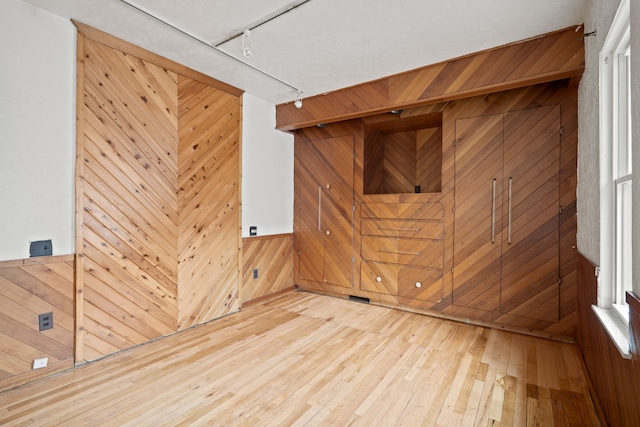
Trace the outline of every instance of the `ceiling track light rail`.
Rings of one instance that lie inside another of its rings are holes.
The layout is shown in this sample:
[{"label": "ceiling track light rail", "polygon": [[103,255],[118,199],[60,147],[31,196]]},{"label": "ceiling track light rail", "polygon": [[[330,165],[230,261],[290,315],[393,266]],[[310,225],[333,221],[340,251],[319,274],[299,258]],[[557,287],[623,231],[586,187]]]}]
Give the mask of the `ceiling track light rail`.
[{"label": "ceiling track light rail", "polygon": [[232,60],[250,68],[265,76],[286,86],[294,90],[298,95],[302,93],[302,90],[267,72],[238,58],[193,34],[157,16],[128,0],[120,0],[120,2],[145,15],[186,36],[195,41],[208,47]]},{"label": "ceiling track light rail", "polygon": [[[248,30],[253,30],[281,16],[286,14],[312,0],[302,0],[289,5],[282,9],[257,21],[254,22],[247,27]],[[217,47],[221,45],[242,35],[243,35],[244,31],[240,31],[233,34],[213,44]]]}]

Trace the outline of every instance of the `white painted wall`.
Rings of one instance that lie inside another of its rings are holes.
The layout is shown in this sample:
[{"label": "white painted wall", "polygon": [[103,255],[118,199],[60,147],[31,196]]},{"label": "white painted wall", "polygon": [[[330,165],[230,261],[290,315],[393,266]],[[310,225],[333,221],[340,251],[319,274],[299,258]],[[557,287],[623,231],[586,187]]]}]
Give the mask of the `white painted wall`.
[{"label": "white painted wall", "polygon": [[[597,36],[585,38],[586,69],[579,86],[579,134],[578,157],[577,216],[578,224],[578,250],[595,264],[600,266],[600,218],[599,195],[600,188],[599,171],[599,54],[621,0],[590,1],[585,20],[585,32],[597,31]],[[632,0],[631,5],[632,107],[633,167],[635,177],[640,176],[640,4]],[[633,185],[633,210],[634,292],[640,295],[640,261],[640,232],[640,185]]]},{"label": "white painted wall", "polygon": [[293,232],[293,135],[275,130],[275,105],[246,93],[243,97],[242,162],[243,177],[242,184],[242,237],[249,237],[249,226],[257,226],[259,236]]},{"label": "white painted wall", "polygon": [[74,253],[74,207],[75,91],[75,29],[69,21],[17,0],[1,0],[0,25],[0,260],[29,258],[29,241],[52,239],[54,255]]},{"label": "white painted wall", "polygon": [[[75,28],[69,21],[18,0],[0,0],[2,9],[0,16],[0,169],[0,261],[29,257],[29,241],[52,239],[54,255],[74,253],[75,74]],[[249,225],[257,225],[259,235],[290,233],[293,229],[293,136],[275,130],[275,106],[247,93],[243,101],[243,237],[249,236]]]}]

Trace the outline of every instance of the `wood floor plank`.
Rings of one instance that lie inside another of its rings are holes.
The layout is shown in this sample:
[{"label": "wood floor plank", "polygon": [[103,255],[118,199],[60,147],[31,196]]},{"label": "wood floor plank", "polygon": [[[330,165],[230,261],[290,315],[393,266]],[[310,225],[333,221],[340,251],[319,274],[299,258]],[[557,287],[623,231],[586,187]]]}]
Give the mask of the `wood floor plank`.
[{"label": "wood floor plank", "polygon": [[572,344],[536,338],[302,292],[290,292],[217,320],[136,347],[5,392],[0,393],[0,425],[78,426],[203,425],[238,426],[447,426],[598,425],[582,367]]}]

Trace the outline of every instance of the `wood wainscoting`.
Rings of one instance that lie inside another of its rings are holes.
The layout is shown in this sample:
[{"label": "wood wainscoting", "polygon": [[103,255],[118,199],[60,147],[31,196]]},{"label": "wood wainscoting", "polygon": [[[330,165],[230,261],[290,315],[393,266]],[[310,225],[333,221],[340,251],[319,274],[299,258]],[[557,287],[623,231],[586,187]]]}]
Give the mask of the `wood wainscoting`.
[{"label": "wood wainscoting", "polygon": [[[22,260],[0,262],[0,391],[23,384],[38,378],[69,368],[73,366],[74,325],[74,255],[31,258]],[[38,315],[53,312],[53,328],[39,332]],[[48,357],[48,367],[32,371],[33,359]]]},{"label": "wood wainscoting", "polygon": [[[294,269],[293,234],[274,235],[243,238],[243,264],[242,281],[240,293],[241,297],[241,304],[243,308],[248,303],[253,303],[287,290],[293,289],[294,285],[293,273]],[[256,279],[253,275],[256,269],[258,270]]]},{"label": "wood wainscoting", "polygon": [[[632,341],[631,349],[636,349],[633,353],[633,360],[624,359],[619,352],[593,311],[591,306],[597,304],[597,278],[595,274],[595,267],[583,254],[578,253],[577,261],[578,299],[579,322],[578,329],[578,346],[582,353],[586,368],[607,424],[612,427],[619,427],[637,425],[640,418],[640,357],[637,352],[639,342]],[[637,309],[639,304],[636,299],[630,303],[631,308],[630,312],[632,328],[640,325],[640,313]],[[634,329],[631,335],[632,340],[637,339],[637,331]]]}]

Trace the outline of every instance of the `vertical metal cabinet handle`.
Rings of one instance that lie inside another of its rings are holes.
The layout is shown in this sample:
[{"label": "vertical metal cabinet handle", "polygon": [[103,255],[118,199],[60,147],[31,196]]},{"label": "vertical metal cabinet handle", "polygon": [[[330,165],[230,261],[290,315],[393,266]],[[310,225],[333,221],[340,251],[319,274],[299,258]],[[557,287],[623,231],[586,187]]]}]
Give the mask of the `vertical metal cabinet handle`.
[{"label": "vertical metal cabinet handle", "polygon": [[495,244],[495,219],[496,197],[496,180],[494,177],[492,184],[492,215],[491,236],[491,242]]},{"label": "vertical metal cabinet handle", "polygon": [[321,228],[321,216],[322,198],[322,187],[320,186],[318,186],[318,231],[322,231]]},{"label": "vertical metal cabinet handle", "polygon": [[508,244],[512,243],[511,239],[512,221],[512,177],[509,178],[508,200]]}]

